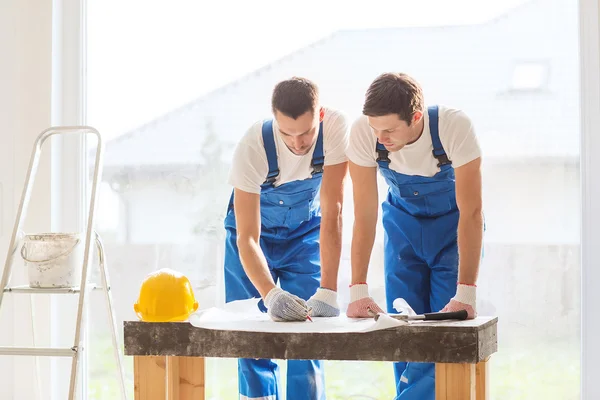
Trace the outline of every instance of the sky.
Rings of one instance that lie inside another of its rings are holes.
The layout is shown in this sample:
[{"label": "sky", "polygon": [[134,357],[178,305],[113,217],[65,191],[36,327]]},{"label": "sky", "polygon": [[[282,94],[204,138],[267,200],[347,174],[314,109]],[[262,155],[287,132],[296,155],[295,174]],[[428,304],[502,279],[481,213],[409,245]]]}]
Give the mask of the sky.
[{"label": "sky", "polygon": [[240,1],[220,0],[208,2],[199,0],[87,0],[87,123],[99,129],[106,140],[127,132],[234,80],[339,30],[413,26],[451,25],[483,22],[529,0],[368,0],[330,0],[293,2],[280,0]]}]

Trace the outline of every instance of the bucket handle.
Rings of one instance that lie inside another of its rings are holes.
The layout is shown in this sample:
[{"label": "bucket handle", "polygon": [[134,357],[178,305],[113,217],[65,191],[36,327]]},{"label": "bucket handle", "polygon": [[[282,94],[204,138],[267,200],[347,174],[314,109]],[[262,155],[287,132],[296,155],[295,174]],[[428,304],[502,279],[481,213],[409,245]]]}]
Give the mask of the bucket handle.
[{"label": "bucket handle", "polygon": [[25,245],[24,243],[21,249],[21,257],[26,261],[32,263],[45,263],[50,262],[69,255],[75,248],[78,244],[79,244],[80,240],[79,238],[75,240],[75,244],[69,249],[63,253],[55,257],[49,259],[43,260],[30,260],[26,257],[25,252]]}]

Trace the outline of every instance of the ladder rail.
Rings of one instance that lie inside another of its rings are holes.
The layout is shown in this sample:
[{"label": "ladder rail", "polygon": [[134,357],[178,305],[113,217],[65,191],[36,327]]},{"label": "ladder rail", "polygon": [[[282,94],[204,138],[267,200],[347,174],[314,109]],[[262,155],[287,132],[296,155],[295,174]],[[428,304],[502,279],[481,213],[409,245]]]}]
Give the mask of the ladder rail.
[{"label": "ladder rail", "polygon": [[[64,126],[49,128],[41,132],[35,142],[31,155],[10,241],[2,275],[0,279],[0,310],[5,292],[28,293],[70,293],[79,294],[75,332],[73,346],[68,349],[35,347],[34,310],[31,295],[30,300],[34,347],[30,348],[18,347],[0,347],[0,355],[25,355],[34,356],[37,364],[37,356],[64,357],[72,357],[71,372],[69,386],[69,400],[75,399],[79,360],[83,347],[81,342],[82,322],[86,302],[85,298],[88,293],[87,280],[92,249],[92,232],[99,254],[100,273],[102,280],[102,290],[104,290],[110,317],[114,353],[119,371],[120,383],[123,399],[127,399],[124,376],[123,364],[119,351],[116,324],[113,311],[103,246],[99,236],[93,229],[95,218],[95,210],[98,199],[98,185],[102,175],[103,163],[104,144],[100,134],[96,129],[89,126]],[[29,291],[24,287],[8,287],[12,271],[15,253],[25,234],[21,228],[25,220],[35,178],[39,165],[39,160],[43,145],[47,139],[54,135],[75,133],[84,134],[94,134],[98,141],[97,146],[86,227],[86,237],[81,274],[81,282],[78,288],[66,288],[59,290],[38,291],[33,288]],[[95,285],[90,284],[92,290],[96,289]]]},{"label": "ladder rail", "polygon": [[[41,381],[42,377],[40,367],[39,357],[35,356],[34,358],[35,378],[36,399],[43,400],[41,386]],[[29,300],[30,312],[31,330],[32,334],[32,341],[35,349],[37,343],[35,326],[36,316],[34,301],[33,296],[28,296]]]},{"label": "ladder rail", "polygon": [[53,348],[31,347],[0,347],[0,355],[15,356],[32,356],[37,357],[41,356],[56,357],[74,357],[78,352],[78,348]]},{"label": "ladder rail", "polygon": [[[78,286],[62,288],[33,288],[27,285],[21,285],[19,286],[14,286],[5,288],[4,291],[9,293],[22,294],[80,294],[80,289]],[[87,291],[103,290],[104,288],[97,285],[93,283],[88,283]]]},{"label": "ladder rail", "polygon": [[123,359],[121,356],[117,333],[117,326],[115,316],[112,305],[112,298],[109,290],[110,286],[109,277],[106,268],[106,262],[104,248],[100,237],[96,232],[96,242],[98,249],[99,265],[101,282],[106,298],[106,304],[111,326],[111,331],[114,355],[117,366],[120,386],[121,386],[122,396],[123,400],[127,400],[124,367]]},{"label": "ladder rail", "polygon": [[[77,320],[73,347],[77,347],[81,348],[81,324],[84,308],[84,301],[86,293],[87,275],[89,271],[89,261],[91,254],[91,244],[95,213],[95,208],[98,198],[98,192],[97,188],[99,179],[101,178],[102,162],[102,157],[104,148],[104,144],[101,136],[98,131],[92,128],[94,133],[97,137],[98,143],[96,149],[96,153],[93,179],[91,189],[90,202],[88,212],[88,218],[86,228],[86,234],[83,265],[81,275],[80,294],[78,303]],[[72,361],[71,374],[69,388],[69,399],[75,399],[77,369],[79,362],[79,357],[73,357]]]},{"label": "ladder rail", "polygon": [[[43,143],[52,136],[58,134],[67,133],[71,134],[78,133],[92,133],[96,135],[98,139],[98,150],[103,144],[100,133],[94,128],[87,126],[66,126],[64,127],[51,127],[41,132],[36,139],[31,155],[18,209],[15,218],[15,222],[8,247],[8,251],[4,266],[2,277],[0,280],[0,287],[4,289],[7,285],[11,275],[14,256],[19,242],[22,238],[23,234],[21,227],[26,216],[26,210],[29,204],[32,188],[39,164],[39,158],[42,148]],[[96,168],[102,164],[99,159],[100,151],[97,151],[96,162]],[[4,294],[4,290],[0,290],[0,310],[2,303]],[[98,173],[96,169],[94,176],[94,182],[97,183]]]}]

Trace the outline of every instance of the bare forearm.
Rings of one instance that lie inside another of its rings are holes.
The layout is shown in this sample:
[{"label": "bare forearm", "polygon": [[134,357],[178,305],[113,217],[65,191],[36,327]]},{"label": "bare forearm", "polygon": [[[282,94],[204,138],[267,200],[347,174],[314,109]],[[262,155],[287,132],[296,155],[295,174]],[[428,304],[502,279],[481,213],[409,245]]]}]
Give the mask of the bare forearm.
[{"label": "bare forearm", "polygon": [[475,285],[477,280],[481,256],[483,236],[483,214],[479,212],[468,215],[461,214],[459,219],[458,230],[459,271],[459,282],[464,284]]},{"label": "bare forearm", "polygon": [[321,222],[320,239],[321,271],[321,286],[330,290],[337,291],[337,285],[339,266],[341,256],[342,240],[342,218],[341,213],[327,218],[322,218]]},{"label": "bare forearm", "polygon": [[354,222],[351,249],[352,284],[365,283],[367,279],[369,265],[371,254],[375,239],[378,213],[378,208],[377,167],[363,167],[350,162],[350,172],[353,182],[354,214]]},{"label": "bare forearm", "polygon": [[353,235],[351,249],[352,279],[352,283],[366,282],[371,254],[374,243],[376,231],[376,222],[371,222],[364,220],[355,220],[353,228]]},{"label": "bare forearm", "polygon": [[275,287],[275,284],[270,273],[266,259],[257,241],[252,239],[242,239],[237,242],[241,261],[245,271],[253,285],[257,288],[262,298],[265,298],[268,292]]}]

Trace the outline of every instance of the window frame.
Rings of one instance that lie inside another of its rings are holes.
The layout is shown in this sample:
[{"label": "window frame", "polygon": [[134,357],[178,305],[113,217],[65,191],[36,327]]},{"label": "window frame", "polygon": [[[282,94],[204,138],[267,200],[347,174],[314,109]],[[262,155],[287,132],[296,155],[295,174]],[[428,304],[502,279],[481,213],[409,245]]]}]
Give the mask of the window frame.
[{"label": "window frame", "polygon": [[[52,0],[52,79],[51,120],[53,126],[76,126],[85,124],[86,106],[86,57],[85,44],[86,40],[85,27],[86,23],[85,0]],[[86,137],[81,135],[67,138],[53,138],[51,151],[52,177],[51,195],[52,203],[51,218],[53,231],[69,231],[80,232],[85,230],[87,204],[86,197],[87,189],[86,168]],[[62,346],[73,341],[77,310],[77,297],[65,296],[53,296],[51,300],[51,346]],[[52,385],[51,392],[52,400],[68,398],[68,387],[71,363],[53,359],[50,373]],[[76,397],[83,399],[88,398],[87,392],[88,380],[88,352],[89,344],[87,335],[89,320],[84,313],[81,339],[84,347],[79,359],[77,388]],[[90,268],[96,267],[90,259]],[[91,293],[88,293],[88,305]]]},{"label": "window frame", "polygon": [[600,293],[595,286],[600,282],[600,271],[597,267],[600,256],[600,247],[594,244],[594,239],[600,237],[600,179],[594,179],[593,173],[600,170],[600,158],[594,157],[600,150],[600,82],[600,0],[579,0],[580,57],[581,141],[580,163],[581,167],[581,373],[581,399],[600,399],[600,387],[594,383],[600,368],[595,360],[600,356],[600,344],[597,340],[600,335],[600,321],[595,317],[597,309],[600,304]]}]

